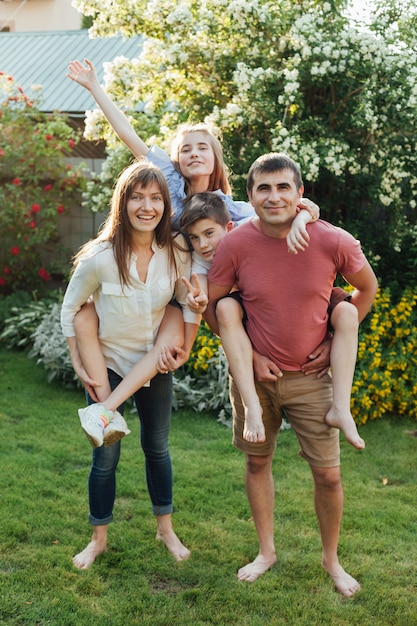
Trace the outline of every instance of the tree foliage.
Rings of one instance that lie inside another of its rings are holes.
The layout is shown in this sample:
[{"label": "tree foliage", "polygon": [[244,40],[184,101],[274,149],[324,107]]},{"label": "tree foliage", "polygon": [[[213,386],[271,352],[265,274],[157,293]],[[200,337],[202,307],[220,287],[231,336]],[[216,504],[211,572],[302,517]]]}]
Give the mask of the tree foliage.
[{"label": "tree foliage", "polygon": [[[106,66],[106,88],[117,102],[133,115],[143,138],[167,148],[178,124],[187,120],[207,120],[221,128],[226,159],[231,170],[235,196],[245,200],[245,175],[251,162],[263,152],[284,150],[299,162],[303,171],[307,195],[319,203],[324,218],[346,227],[359,237],[384,283],[394,291],[405,285],[414,285],[417,245],[416,193],[417,189],[416,149],[417,97],[416,12],[410,0],[398,6],[394,1],[375,2],[375,21],[367,29],[355,24],[342,12],[346,3],[337,1],[320,3],[308,0],[74,0],[81,13],[94,17],[91,36],[109,36],[119,32],[128,37],[134,34],[144,34],[143,48],[139,58],[129,60],[119,57]],[[109,130],[95,113],[88,116],[89,137],[103,136],[109,138]]]}]

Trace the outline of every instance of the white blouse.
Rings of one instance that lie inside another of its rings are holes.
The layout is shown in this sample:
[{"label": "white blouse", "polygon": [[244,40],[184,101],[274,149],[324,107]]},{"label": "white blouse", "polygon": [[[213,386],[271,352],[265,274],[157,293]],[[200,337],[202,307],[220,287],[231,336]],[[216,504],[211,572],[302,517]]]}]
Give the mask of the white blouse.
[{"label": "white blouse", "polygon": [[[169,266],[169,257],[167,249],[158,247],[154,240],[152,247],[154,253],[150,261],[145,283],[140,280],[136,268],[136,256],[132,255],[129,272],[130,285],[122,286],[112,248],[108,242],[97,244],[77,265],[66,290],[61,312],[61,323],[63,334],[67,337],[75,336],[73,321],[76,314],[92,294],[99,321],[99,337],[107,367],[124,377],[136,362],[152,348],[167,305],[174,296],[182,307],[185,322],[199,324],[201,317],[190,311],[186,303],[187,290],[180,279],[183,276],[190,278],[191,268],[191,256],[189,252],[175,251],[176,271]],[[180,235],[177,239],[181,246],[186,247],[184,240]]]}]

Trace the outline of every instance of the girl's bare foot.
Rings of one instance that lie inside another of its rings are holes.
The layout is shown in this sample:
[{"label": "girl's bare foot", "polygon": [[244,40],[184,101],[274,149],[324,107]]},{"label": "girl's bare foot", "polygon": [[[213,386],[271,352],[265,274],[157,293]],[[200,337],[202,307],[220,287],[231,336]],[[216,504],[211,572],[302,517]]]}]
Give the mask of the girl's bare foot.
[{"label": "girl's bare foot", "polygon": [[333,404],[332,406],[326,415],[325,420],[328,425],[332,427],[337,428],[343,432],[347,441],[357,449],[365,449],[365,442],[359,435],[356,424],[350,412],[350,411],[343,412],[338,410]]},{"label": "girl's bare foot", "polygon": [[274,554],[269,558],[259,555],[257,556],[254,561],[243,567],[239,569],[237,576],[239,580],[247,582],[253,582],[271,568],[275,564],[276,560],[276,555]]},{"label": "girl's bare foot", "polygon": [[246,441],[255,443],[258,442],[260,443],[265,441],[265,430],[262,418],[262,409],[260,405],[253,408],[249,407],[245,407],[245,421],[244,426],[243,437]]},{"label": "girl's bare foot", "polygon": [[190,556],[191,552],[182,543],[172,528],[171,515],[164,515],[160,516],[157,516],[158,530],[157,529],[156,539],[162,541],[173,556],[178,561],[186,560]]},{"label": "girl's bare foot", "polygon": [[335,585],[337,590],[343,595],[347,597],[353,597],[357,591],[361,588],[359,583],[343,569],[341,565],[339,564],[331,570],[327,569],[323,563],[324,570],[325,569],[330,577],[333,581]]}]

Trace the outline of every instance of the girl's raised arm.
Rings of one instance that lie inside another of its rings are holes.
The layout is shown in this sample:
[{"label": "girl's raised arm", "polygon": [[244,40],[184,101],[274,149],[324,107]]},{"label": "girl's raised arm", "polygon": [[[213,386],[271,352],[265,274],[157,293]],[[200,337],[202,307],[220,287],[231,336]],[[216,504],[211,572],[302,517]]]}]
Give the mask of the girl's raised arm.
[{"label": "girl's raised arm", "polygon": [[78,61],[71,61],[68,67],[67,77],[79,84],[89,91],[112,127],[120,139],[131,151],[135,157],[146,156],[149,149],[145,142],[139,137],[127,118],[121,110],[117,107],[98,82],[94,65],[88,59],[84,59],[85,65]]}]

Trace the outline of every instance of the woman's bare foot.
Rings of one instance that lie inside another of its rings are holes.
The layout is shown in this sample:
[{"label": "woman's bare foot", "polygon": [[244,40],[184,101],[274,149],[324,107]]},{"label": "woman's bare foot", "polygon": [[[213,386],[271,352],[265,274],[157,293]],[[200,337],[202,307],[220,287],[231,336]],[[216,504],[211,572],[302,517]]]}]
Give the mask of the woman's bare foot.
[{"label": "woman's bare foot", "polygon": [[361,589],[359,582],[357,581],[344,570],[340,564],[330,570],[326,568],[325,564],[323,562],[323,566],[327,573],[333,581],[335,585],[337,590],[343,595],[347,597],[353,597],[357,591]]},{"label": "woman's bare foot", "polygon": [[238,570],[237,576],[239,580],[247,582],[253,582],[271,568],[275,564],[276,560],[276,556],[275,554],[269,558],[267,558],[261,555],[257,556],[254,561],[243,567]]},{"label": "woman's bare foot", "polygon": [[262,418],[262,409],[259,403],[256,407],[245,407],[245,419],[243,437],[246,441],[255,443],[259,442],[260,443],[265,441],[265,430]]},{"label": "woman's bare foot", "polygon": [[99,555],[107,550],[107,533],[108,525],[93,526],[93,535],[91,540],[84,550],[73,557],[72,561],[75,567],[79,569],[88,569]]},{"label": "woman's bare foot", "polygon": [[343,432],[347,441],[357,449],[365,449],[365,443],[358,433],[356,424],[350,412],[351,411],[342,412],[338,410],[333,404],[332,406],[326,415],[325,420],[328,425],[332,427],[337,428]]},{"label": "woman's bare foot", "polygon": [[186,560],[192,553],[182,543],[172,528],[171,519],[171,515],[164,515],[162,516],[157,516],[158,530],[157,529],[156,539],[162,541],[173,556],[178,561]]}]

